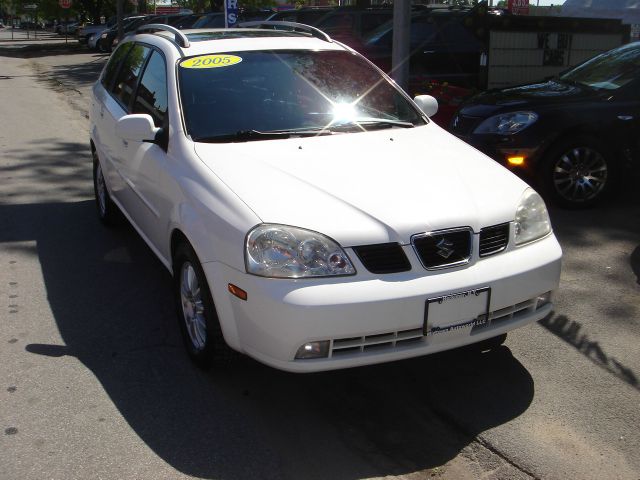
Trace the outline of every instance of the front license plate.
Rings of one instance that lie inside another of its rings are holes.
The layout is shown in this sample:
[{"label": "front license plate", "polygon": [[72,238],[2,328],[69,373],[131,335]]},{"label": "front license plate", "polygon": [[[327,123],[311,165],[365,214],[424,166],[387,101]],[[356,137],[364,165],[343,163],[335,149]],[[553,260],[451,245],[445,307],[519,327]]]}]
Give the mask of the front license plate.
[{"label": "front license plate", "polygon": [[491,287],[482,288],[459,292],[428,299],[426,303],[423,332],[426,337],[437,334],[487,325],[489,316],[491,295]]}]

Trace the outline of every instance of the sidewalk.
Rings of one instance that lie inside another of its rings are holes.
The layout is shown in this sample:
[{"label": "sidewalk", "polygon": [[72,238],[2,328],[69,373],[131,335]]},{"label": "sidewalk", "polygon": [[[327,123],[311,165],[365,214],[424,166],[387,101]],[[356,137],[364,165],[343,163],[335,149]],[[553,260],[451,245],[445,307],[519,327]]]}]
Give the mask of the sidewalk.
[{"label": "sidewalk", "polygon": [[4,28],[0,30],[0,55],[8,55],[12,56],[17,53],[36,51],[50,52],[56,50],[78,50],[81,46],[75,37],[69,36],[65,39],[65,35],[59,35],[55,33],[47,31],[28,31],[20,29]]},{"label": "sidewalk", "polygon": [[[25,43],[65,43],[65,36],[52,32],[44,30],[39,30],[35,31],[31,30],[26,30],[15,28],[15,29],[7,27],[0,29],[0,44],[11,43],[16,43],[20,44]],[[72,35],[68,35],[66,42],[69,43],[77,43],[77,39]]]}]

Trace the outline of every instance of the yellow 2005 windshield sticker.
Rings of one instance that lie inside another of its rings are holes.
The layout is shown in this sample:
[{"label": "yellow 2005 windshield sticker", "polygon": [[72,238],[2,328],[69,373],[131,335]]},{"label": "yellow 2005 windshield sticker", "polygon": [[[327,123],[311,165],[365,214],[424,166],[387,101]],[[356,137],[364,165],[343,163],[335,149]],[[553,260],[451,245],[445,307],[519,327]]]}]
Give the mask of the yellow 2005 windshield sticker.
[{"label": "yellow 2005 windshield sticker", "polygon": [[241,62],[242,58],[234,55],[218,54],[213,55],[205,55],[191,58],[181,62],[180,66],[183,68],[216,68],[232,66]]}]

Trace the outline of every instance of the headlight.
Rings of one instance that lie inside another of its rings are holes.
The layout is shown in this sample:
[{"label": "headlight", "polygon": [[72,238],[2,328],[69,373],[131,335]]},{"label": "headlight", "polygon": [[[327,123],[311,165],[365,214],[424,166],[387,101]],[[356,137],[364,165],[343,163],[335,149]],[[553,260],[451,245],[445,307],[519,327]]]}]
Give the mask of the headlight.
[{"label": "headlight", "polygon": [[515,218],[515,242],[517,246],[543,237],[551,232],[551,225],[549,216],[544,202],[540,196],[533,189],[528,188],[524,193],[517,208]]},{"label": "headlight", "polygon": [[537,114],[533,112],[512,112],[493,116],[486,119],[475,129],[473,133],[480,134],[497,134],[508,135],[518,133],[535,122],[538,118]]},{"label": "headlight", "polygon": [[106,39],[108,35],[107,33],[103,33],[100,38],[105,39]]},{"label": "headlight", "polygon": [[357,273],[350,260],[342,248],[335,242],[329,238],[319,233],[295,227],[270,224],[256,226],[247,236],[245,261],[247,272],[253,274],[266,277],[285,278],[296,278],[347,275],[352,275]]}]

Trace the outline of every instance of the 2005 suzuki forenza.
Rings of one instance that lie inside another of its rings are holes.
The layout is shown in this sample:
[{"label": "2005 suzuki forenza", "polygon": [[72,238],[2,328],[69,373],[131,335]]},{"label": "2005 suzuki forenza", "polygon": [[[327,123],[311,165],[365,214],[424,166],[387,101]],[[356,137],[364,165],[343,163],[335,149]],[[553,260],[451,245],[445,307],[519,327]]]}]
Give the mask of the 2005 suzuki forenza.
[{"label": "2005 suzuki forenza", "polygon": [[511,173],[428,120],[438,107],[434,99],[425,95],[412,100],[367,59],[313,27],[273,22],[239,29],[178,31],[163,25],[149,25],[123,40],[111,57],[93,91],[91,111],[91,145],[94,157],[94,184],[99,217],[108,225],[120,210],[173,275],[178,316],[189,353],[203,367],[229,353],[229,347],[279,369],[302,372],[326,370],[398,360],[471,344],[499,346],[507,331],[545,317],[552,309],[552,293],[559,283],[561,253],[541,197]]}]

